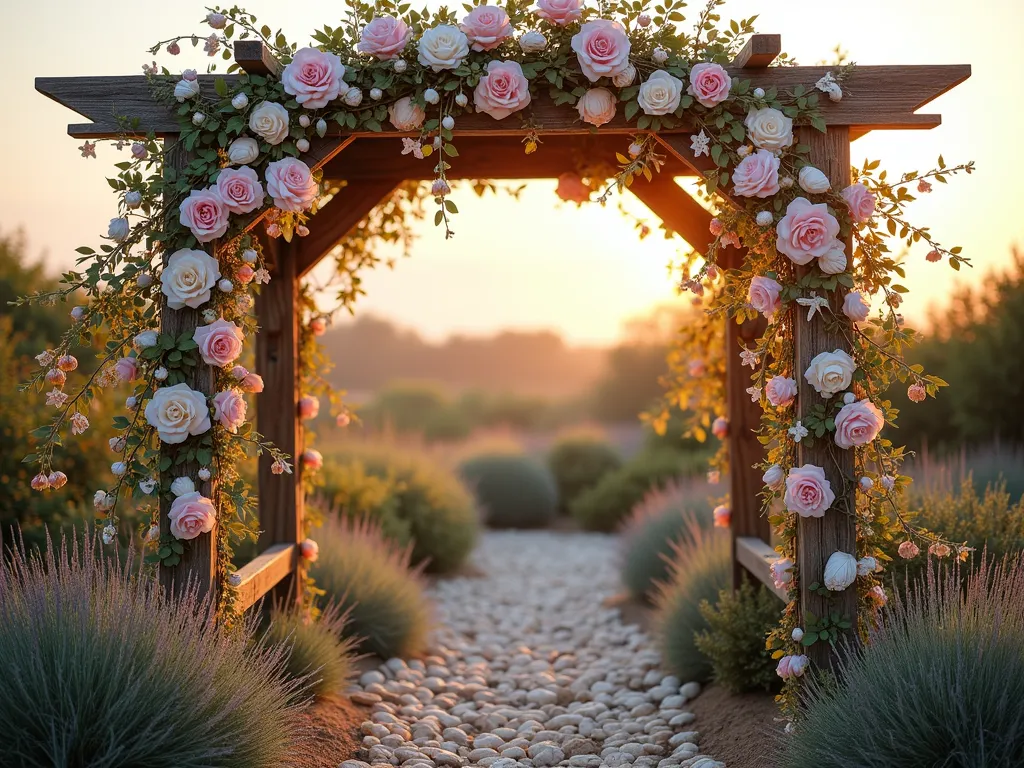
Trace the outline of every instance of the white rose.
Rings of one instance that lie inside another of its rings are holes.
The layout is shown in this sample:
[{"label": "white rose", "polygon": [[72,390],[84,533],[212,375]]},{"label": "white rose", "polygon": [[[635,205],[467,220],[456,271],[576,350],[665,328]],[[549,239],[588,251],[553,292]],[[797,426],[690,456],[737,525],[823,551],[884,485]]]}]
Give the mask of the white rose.
[{"label": "white rose", "polygon": [[614,86],[621,88],[627,87],[633,83],[636,77],[636,69],[634,65],[630,64],[623,70],[612,78]]},{"label": "white rose", "polygon": [[161,276],[162,292],[168,298],[167,305],[173,309],[180,309],[185,306],[196,308],[209,301],[211,290],[220,278],[219,263],[204,251],[189,249],[180,249],[170,256]]},{"label": "white rose", "polygon": [[763,475],[762,480],[768,487],[774,490],[780,488],[786,477],[786,473],[779,465],[775,464],[768,468]]},{"label": "white rose", "polygon": [[664,115],[674,112],[679,105],[683,85],[682,81],[663,70],[657,70],[640,87],[637,100],[646,115]]},{"label": "white rose", "polygon": [[175,496],[180,496],[187,493],[195,492],[195,486],[193,480],[185,475],[174,479],[171,484],[170,489]]},{"label": "white rose", "polygon": [[200,86],[198,80],[187,80],[183,79],[176,84],[174,91],[174,96],[180,104],[199,95],[200,91]]},{"label": "white rose", "polygon": [[234,95],[231,102],[234,109],[241,111],[248,105],[248,97],[243,91]]},{"label": "white rose", "polygon": [[273,102],[262,102],[251,111],[248,128],[272,145],[280,144],[287,137],[289,128],[289,118],[287,110],[280,104]]},{"label": "white rose", "polygon": [[255,139],[248,137],[243,137],[234,140],[229,146],[227,152],[229,161],[233,165],[247,165],[255,161],[259,155],[259,144]]},{"label": "white rose", "polygon": [[130,230],[129,222],[127,218],[122,217],[111,219],[108,226],[108,238],[120,243],[128,237]]},{"label": "white rose", "polygon": [[824,574],[824,584],[830,591],[843,591],[853,583],[857,575],[857,560],[853,555],[843,552],[834,552],[827,561]]},{"label": "white rose", "polygon": [[832,275],[841,273],[845,271],[847,266],[847,257],[845,253],[845,243],[837,238],[833,242],[828,252],[818,258],[818,265],[822,272]]},{"label": "white rose", "polygon": [[156,429],[161,441],[171,444],[183,443],[189,436],[205,433],[211,426],[206,398],[205,394],[192,390],[185,382],[173,386],[157,388],[144,413],[148,424]]},{"label": "white rose", "polygon": [[547,40],[544,34],[538,31],[529,31],[521,36],[519,43],[521,50],[525,53],[533,53],[543,51],[547,45]]},{"label": "white rose", "polygon": [[125,193],[125,205],[130,209],[136,209],[141,206],[143,198],[141,192],[133,190]]},{"label": "white rose", "polygon": [[807,381],[822,397],[827,399],[849,387],[852,380],[853,373],[856,369],[856,363],[850,355],[841,349],[833,352],[822,352],[813,358],[804,375]]},{"label": "white rose", "polygon": [[766,107],[758,110],[751,110],[745,120],[748,136],[753,144],[759,148],[776,152],[791,146],[793,142],[793,127],[792,120],[780,111],[770,107]]},{"label": "white rose", "polygon": [[135,336],[134,343],[135,349],[143,349],[155,346],[158,340],[158,332],[155,330],[146,330]]},{"label": "white rose", "polygon": [[874,572],[878,569],[878,565],[877,561],[874,557],[866,556],[857,561],[857,576],[866,576]]},{"label": "white rose", "polygon": [[411,131],[419,129],[425,119],[426,115],[423,109],[413,103],[409,97],[403,97],[388,107],[390,121],[395,128],[400,131]]},{"label": "white rose", "polygon": [[434,72],[456,69],[469,54],[469,42],[467,36],[458,27],[450,25],[440,25],[424,31],[418,44],[418,59],[420,64],[432,68]]},{"label": "white rose", "polygon": [[798,182],[800,187],[805,191],[812,194],[819,193],[823,193],[829,190],[831,185],[829,180],[822,171],[812,166],[805,166],[799,171]]}]

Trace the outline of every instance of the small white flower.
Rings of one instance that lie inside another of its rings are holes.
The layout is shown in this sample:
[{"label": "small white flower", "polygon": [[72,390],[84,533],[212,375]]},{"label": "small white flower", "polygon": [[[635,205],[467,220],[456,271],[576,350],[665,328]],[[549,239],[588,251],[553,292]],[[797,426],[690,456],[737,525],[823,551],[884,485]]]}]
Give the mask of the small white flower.
[{"label": "small white flower", "polygon": [[793,629],[791,636],[795,642],[800,642],[804,635],[804,631],[798,627]]},{"label": "small white flower", "polygon": [[[159,525],[153,524],[147,531],[145,538],[147,542],[154,543],[159,541],[160,536],[160,532]],[[140,489],[142,485],[140,482]]]},{"label": "small white flower", "polygon": [[878,568],[878,563],[874,557],[867,556],[860,558],[857,562],[857,576],[865,576],[875,572]]},{"label": "small white flower", "polygon": [[325,119],[321,118],[317,121],[315,128],[318,136],[322,138],[324,137],[327,131],[327,123]]},{"label": "small white flower", "polygon": [[102,540],[105,545],[110,545],[114,540],[116,536],[116,530],[112,525],[108,525],[103,528],[102,533]]},{"label": "small white flower", "polygon": [[617,74],[613,76],[612,80],[614,85],[619,88],[624,88],[632,85],[636,78],[637,74],[637,70],[633,64],[628,64],[626,68]]},{"label": "small white flower", "polygon": [[129,236],[130,230],[130,225],[128,219],[123,217],[119,217],[110,220],[108,227],[108,238],[117,242],[122,242]]},{"label": "small white flower", "polygon": [[383,91],[379,88],[374,87],[370,89],[369,95],[372,101],[379,101],[383,96]]},{"label": "small white flower", "polygon": [[217,285],[219,290],[225,293],[229,293],[233,291],[234,287],[233,282],[225,278],[220,280]]},{"label": "small white flower", "polygon": [[851,392],[844,393],[843,400],[844,404],[849,405],[856,402],[857,398],[855,394]]},{"label": "small white flower", "polygon": [[754,386],[750,386],[745,391],[750,395],[752,403],[759,403],[761,398],[761,391],[760,387]]},{"label": "small white flower", "polygon": [[222,13],[210,12],[207,17],[207,22],[212,29],[222,29],[226,26],[227,20],[226,16]]},{"label": "small white flower", "polygon": [[305,153],[309,151],[310,147],[310,142],[305,138],[301,138],[296,141],[296,149],[301,153]]},{"label": "small white flower", "polygon": [[794,184],[793,177],[785,176],[779,179],[779,184],[781,188],[786,189],[792,188]]},{"label": "small white flower", "polygon": [[166,368],[161,366],[155,370],[153,375],[156,380],[160,381],[164,381],[168,376],[168,372]]},{"label": "small white flower", "polygon": [[803,426],[801,422],[797,421],[794,426],[788,429],[788,434],[793,438],[794,442],[800,443],[803,438],[808,436],[809,432],[807,428]]},{"label": "small white flower", "polygon": [[303,114],[299,117],[298,121],[301,127],[306,128],[310,126],[311,122],[311,118],[307,114]]},{"label": "small white flower", "polygon": [[865,476],[860,478],[859,485],[862,491],[866,492],[872,489],[874,484],[872,478]]},{"label": "small white flower", "polygon": [[756,222],[758,226],[765,227],[771,226],[774,222],[774,215],[769,211],[759,211],[756,217]]},{"label": "small white flower", "polygon": [[408,64],[405,59],[396,59],[393,64],[393,68],[395,72],[400,74],[406,72]]},{"label": "small white flower", "polygon": [[425,102],[429,104],[435,104],[439,103],[440,97],[439,93],[433,88],[429,88],[424,91],[423,97]]},{"label": "small white flower", "polygon": [[202,111],[198,111],[193,114],[192,119],[192,123],[196,126],[201,126],[206,120],[206,116]]},{"label": "small white flower", "polygon": [[127,471],[127,463],[120,461],[114,462],[111,466],[111,470],[112,474],[119,477],[124,475]]},{"label": "small white flower", "polygon": [[124,199],[126,207],[132,210],[136,209],[140,207],[143,199],[141,192],[133,190],[126,193]]},{"label": "small white flower", "polygon": [[127,409],[131,410],[135,409],[138,403],[137,398],[133,395],[126,398],[125,405]]},{"label": "small white flower", "polygon": [[467,106],[468,102],[468,98],[465,93],[460,93],[456,95],[455,100],[456,104],[461,107]]},{"label": "small white flower", "polygon": [[240,92],[233,97],[231,101],[233,108],[239,111],[244,110],[248,104],[248,98],[246,94]]},{"label": "small white flower", "polygon": [[815,294],[810,297],[802,297],[796,299],[797,304],[808,308],[807,321],[810,322],[813,318],[816,312],[821,313],[824,318],[824,310],[829,307],[828,299]]},{"label": "small white flower", "polygon": [[97,490],[93,498],[93,504],[95,509],[100,512],[105,512],[112,508],[115,498],[104,490]]},{"label": "small white flower", "polygon": [[155,346],[158,340],[158,332],[154,330],[148,330],[141,332],[135,336],[133,343],[135,348],[139,350]]},{"label": "small white flower", "polygon": [[452,130],[455,125],[455,121],[453,117],[449,115],[446,115],[441,122],[442,127],[446,130]]},{"label": "small white flower", "polygon": [[233,587],[239,587],[242,583],[242,578],[236,571],[228,575],[228,581],[229,585]]},{"label": "small white flower", "polygon": [[71,310],[70,315],[74,321],[79,322],[84,318],[86,310],[85,306],[76,306]]},{"label": "small white flower", "polygon": [[628,150],[630,157],[635,159],[639,156],[642,151],[642,147],[641,144],[635,142],[630,144]]},{"label": "small white flower", "polygon": [[183,79],[176,84],[174,91],[174,97],[180,104],[199,95],[200,91],[200,86],[198,80],[189,80]]},{"label": "small white flower", "polygon": [[829,180],[821,170],[809,165],[800,169],[798,176],[798,182],[800,187],[806,192],[813,194],[818,194],[823,193],[829,190],[831,185]]},{"label": "small white flower", "polygon": [[50,350],[46,350],[35,357],[40,366],[45,367],[49,366],[55,358],[54,353]]},{"label": "small white flower", "polygon": [[753,90],[753,96],[758,99],[761,99],[765,97],[765,92],[763,88],[758,87]]},{"label": "small white flower", "polygon": [[345,104],[351,107],[356,107],[360,105],[363,99],[363,95],[362,90],[357,87],[351,87],[346,91],[343,99]]},{"label": "small white flower", "polygon": [[252,249],[248,249],[242,252],[242,260],[248,264],[252,264],[256,262],[258,258],[258,253]]},{"label": "small white flower", "polygon": [[646,28],[651,23],[651,19],[650,15],[646,13],[642,13],[637,19],[638,25],[642,28]]},{"label": "small white flower", "polygon": [[111,451],[118,453],[123,452],[125,448],[126,442],[123,437],[113,437],[108,440],[108,445]]},{"label": "small white flower", "polygon": [[695,157],[699,157],[703,155],[709,155],[709,149],[710,139],[702,129],[698,134],[691,136],[691,149],[694,153]]},{"label": "small white flower", "polygon": [[544,34],[538,31],[529,31],[520,36],[519,43],[521,50],[525,53],[537,53],[543,51],[547,45],[547,40]]},{"label": "small white flower", "polygon": [[750,155],[752,151],[752,146],[745,144],[740,146],[737,150],[737,154],[741,159],[746,157]]},{"label": "small white flower", "polygon": [[191,478],[184,476],[180,476],[173,480],[170,487],[171,492],[177,497],[189,493],[195,492],[195,485]]},{"label": "small white flower", "polygon": [[883,475],[880,480],[882,486],[885,491],[891,491],[895,486],[895,478],[889,475]]},{"label": "small white flower", "polygon": [[756,369],[758,358],[756,351],[745,348],[740,351],[741,365],[749,365],[752,369]]},{"label": "small white flower", "polygon": [[666,62],[669,56],[668,51],[660,47],[656,47],[652,54],[652,58],[655,63],[660,65]]},{"label": "small white flower", "polygon": [[211,473],[209,469],[203,466],[198,472],[198,476],[200,480],[204,481],[208,481],[211,477]]},{"label": "small white flower", "polygon": [[146,494],[152,494],[157,486],[157,481],[153,478],[148,478],[139,482],[138,487]]}]

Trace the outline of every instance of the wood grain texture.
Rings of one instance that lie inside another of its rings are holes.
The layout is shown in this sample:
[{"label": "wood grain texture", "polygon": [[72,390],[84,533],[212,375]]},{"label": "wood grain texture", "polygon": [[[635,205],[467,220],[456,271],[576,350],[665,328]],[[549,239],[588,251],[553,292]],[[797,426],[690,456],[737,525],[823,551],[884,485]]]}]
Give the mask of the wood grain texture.
[{"label": "wood grain texture", "polygon": [[[857,597],[854,585],[844,591],[830,593],[831,600],[813,593],[808,588],[814,581],[822,585],[825,565],[832,553],[839,551],[856,555],[854,451],[838,449],[830,432],[810,446],[805,442],[798,443],[797,465],[811,464],[823,468],[837,499],[821,518],[798,517],[797,536],[797,560],[800,578],[800,616],[823,616],[834,611],[857,622]],[[827,402],[805,381],[804,372],[818,353],[840,349],[849,351],[849,346],[841,331],[828,329],[819,314],[809,323],[799,306],[794,320],[797,368],[793,375],[798,383],[798,413],[802,417],[816,404]],[[810,129],[801,129],[799,140],[811,147],[809,161],[828,176],[835,190],[849,185],[851,177],[848,129],[833,127],[826,134]],[[828,643],[818,642],[809,647],[806,653],[817,666],[826,666],[834,662],[834,655]],[[837,290],[828,297],[834,316],[848,323],[842,311],[845,290]],[[852,252],[847,241],[847,254]]]},{"label": "wood grain texture", "polygon": [[739,69],[746,68],[751,69],[768,67],[782,52],[781,34],[754,34],[749,38],[740,52],[733,60],[732,67]]},{"label": "wood grain texture", "polygon": [[[212,532],[203,534],[193,540],[184,542],[184,552],[178,565],[171,567],[159,566],[159,581],[168,594],[181,594],[194,583],[201,597],[215,599],[216,579],[216,545],[217,527]],[[198,479],[199,462],[190,461],[180,465],[174,465],[160,476],[160,529],[162,537],[170,534],[170,522],[168,516],[172,500],[167,491],[175,477],[189,476],[197,488],[205,497],[214,498],[214,480],[203,482]],[[197,326],[202,325],[201,310],[187,307],[176,310],[167,307],[167,297],[161,294],[161,332],[178,336],[185,332],[191,333]],[[215,392],[215,369],[201,361],[184,380],[188,386],[209,396]],[[188,155],[172,136],[165,139],[166,166],[176,169],[184,168],[189,162]],[[178,447],[161,443],[161,457],[168,456],[175,458]],[[163,257],[165,267],[170,252],[164,250]],[[209,250],[216,255],[216,247]]]},{"label": "wood grain texture", "polygon": [[235,606],[237,611],[244,612],[254,605],[281,582],[286,579],[296,570],[298,558],[298,547],[294,544],[283,543],[270,546],[251,561],[235,572],[242,581],[236,589],[237,596]]},{"label": "wood grain texture", "polygon": [[279,62],[263,42],[259,40],[239,40],[234,42],[233,48],[234,60],[246,73],[260,75],[277,74],[282,68]]},{"label": "wood grain texture", "polygon": [[[258,484],[261,533],[260,549],[279,544],[296,544],[300,541],[304,510],[304,498],[302,490],[302,465],[298,458],[303,448],[303,426],[297,415],[297,404],[300,394],[298,351],[298,281],[296,271],[298,256],[298,238],[290,244],[280,239],[266,239],[263,252],[270,262],[271,281],[261,289],[256,301],[256,314],[260,327],[256,337],[256,370],[264,379],[264,390],[257,398],[257,428],[263,436],[292,458],[293,472],[276,475],[271,471],[272,459],[266,452],[258,460]],[[298,598],[302,587],[300,579],[290,577],[281,581],[274,591],[275,598],[287,601]]]},{"label": "wood grain texture", "polygon": [[735,562],[760,583],[763,584],[785,604],[789,602],[788,589],[776,587],[769,567],[778,557],[776,551],[760,537],[745,536],[736,538],[734,542]]},{"label": "wood grain texture", "polygon": [[[859,134],[874,129],[931,128],[941,124],[939,115],[915,114],[916,110],[968,78],[971,72],[970,65],[925,65],[921,66],[857,66],[843,86],[844,98],[838,103],[822,98],[822,114],[827,124],[854,126]],[[40,77],[35,80],[36,90],[88,118],[93,123],[69,125],[68,134],[77,138],[98,138],[119,136],[117,115],[140,118],[140,132],[154,131],[157,135],[176,133],[180,127],[171,109],[153,102],[146,76],[84,77]],[[455,131],[456,135],[523,136],[522,118],[531,117],[540,133],[591,134],[592,128],[580,122],[575,109],[564,105],[556,106],[545,92],[537,93],[527,112],[498,121],[483,113],[460,115]],[[752,80],[756,86],[789,90],[798,84],[810,89],[818,79],[831,69],[827,67],[772,67],[768,68],[729,68],[733,76]],[[635,133],[635,123],[628,123],[621,111],[600,133]],[[213,94],[213,76],[199,76],[202,88]],[[663,134],[690,133],[690,127],[682,125]],[[351,131],[339,131],[335,122],[330,129],[338,135],[353,135]],[[398,132],[386,124],[384,134],[405,135]],[[232,84],[236,76],[224,76]]]}]

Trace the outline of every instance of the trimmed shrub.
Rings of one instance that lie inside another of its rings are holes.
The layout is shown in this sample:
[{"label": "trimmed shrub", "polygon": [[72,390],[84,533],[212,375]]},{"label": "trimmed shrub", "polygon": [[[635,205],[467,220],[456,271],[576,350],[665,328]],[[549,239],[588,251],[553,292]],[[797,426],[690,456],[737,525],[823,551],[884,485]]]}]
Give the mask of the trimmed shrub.
[{"label": "trimmed shrub", "polygon": [[621,547],[621,578],[629,593],[637,599],[650,600],[656,583],[666,580],[670,572],[670,560],[673,550],[673,545],[686,538],[692,539],[694,534],[689,530],[694,526],[711,524],[706,483],[695,481],[684,485],[674,481],[664,489],[651,491],[632,512],[623,527]]},{"label": "trimmed shrub", "polygon": [[376,524],[367,520],[352,520],[330,516],[314,535],[319,544],[319,558],[311,565],[311,574],[328,599],[347,615],[344,632],[359,650],[373,653],[383,658],[414,656],[424,649],[430,622],[428,603],[419,569],[410,567],[411,549],[400,549],[385,538]]},{"label": "trimmed shrub", "polygon": [[462,565],[472,550],[478,533],[479,522],[472,496],[453,472],[424,455],[381,448],[363,448],[349,454],[340,462],[327,462],[324,492],[330,505],[351,519],[371,518],[379,524],[385,536],[402,546],[412,544],[412,562],[436,573],[450,573]]},{"label": "trimmed shrub", "polygon": [[810,678],[805,689],[804,717],[783,745],[783,767],[860,768],[952,766],[1002,768],[1024,765],[1024,590],[1024,562],[1013,557],[997,567],[984,564],[963,573],[935,574],[883,611],[883,625],[870,642],[843,661],[837,682]]},{"label": "trimmed shrub", "polygon": [[567,512],[570,504],[582,492],[592,487],[607,474],[619,468],[623,464],[620,456],[610,444],[597,438],[582,436],[566,437],[556,443],[548,455],[547,462],[556,480],[559,493],[561,511]]},{"label": "trimmed shrub", "polygon": [[338,693],[354,673],[354,653],[355,641],[345,633],[348,615],[340,611],[337,605],[330,604],[315,618],[311,618],[309,614],[296,608],[286,609],[275,606],[271,613],[270,623],[265,632],[268,642],[283,647],[288,655],[285,671],[289,678],[306,683],[310,692],[319,697]]},{"label": "trimmed shrub", "polygon": [[764,586],[744,582],[739,590],[726,589],[719,593],[717,604],[702,601],[698,609],[708,628],[697,633],[695,640],[697,649],[710,661],[713,681],[733,693],[740,693],[757,690],[771,691],[777,689],[781,682],[776,673],[777,664],[765,646],[766,635],[778,625],[783,611],[783,604],[776,595]]},{"label": "trimmed shrub", "polygon": [[557,513],[558,491],[554,477],[543,464],[525,455],[512,453],[487,453],[468,459],[460,465],[459,472],[472,490],[483,512],[487,526],[503,528],[520,528],[541,527],[550,523]]},{"label": "trimmed shrub", "polygon": [[705,682],[710,678],[712,670],[710,662],[696,647],[695,635],[708,629],[708,623],[699,610],[701,602],[716,600],[720,592],[729,587],[732,567],[729,536],[721,531],[694,526],[690,531],[693,536],[673,547],[672,569],[668,580],[658,585],[655,601],[656,610],[654,622],[664,664],[668,670],[685,681]]},{"label": "trimmed shrub", "polygon": [[655,451],[640,454],[617,470],[607,474],[596,484],[576,497],[569,509],[571,515],[587,530],[610,532],[616,529],[629,513],[650,491],[667,486],[672,480],[700,471],[705,461],[696,462],[686,454],[667,451]]},{"label": "trimmed shrub", "polygon": [[292,703],[301,696],[301,686],[283,678],[283,650],[253,640],[253,624],[245,623],[236,632],[226,633],[215,627],[210,610],[193,599],[167,600],[154,580],[133,573],[131,560],[124,566],[105,556],[95,540],[50,547],[46,555],[27,555],[17,546],[0,568],[0,733],[0,766],[144,766],[148,768],[275,767],[285,763],[296,747]]}]

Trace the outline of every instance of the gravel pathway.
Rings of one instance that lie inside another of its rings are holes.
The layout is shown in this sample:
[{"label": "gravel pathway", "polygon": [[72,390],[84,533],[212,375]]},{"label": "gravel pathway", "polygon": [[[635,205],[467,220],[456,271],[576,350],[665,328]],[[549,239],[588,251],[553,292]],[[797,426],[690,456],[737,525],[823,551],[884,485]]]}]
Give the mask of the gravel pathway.
[{"label": "gravel pathway", "polygon": [[345,760],[340,768],[400,766],[486,766],[502,768],[553,766],[687,766],[691,768],[724,768],[724,764],[700,754],[687,701],[699,693],[699,686],[664,674],[658,669],[659,657],[649,636],[635,626],[621,624],[618,610],[601,607],[603,600],[619,592],[615,538],[595,534],[540,532],[488,532],[474,554],[474,563],[486,576],[443,580],[432,588],[440,625],[430,657],[407,663],[395,658],[362,676],[352,699],[373,706],[371,719],[363,723],[362,760]]}]

